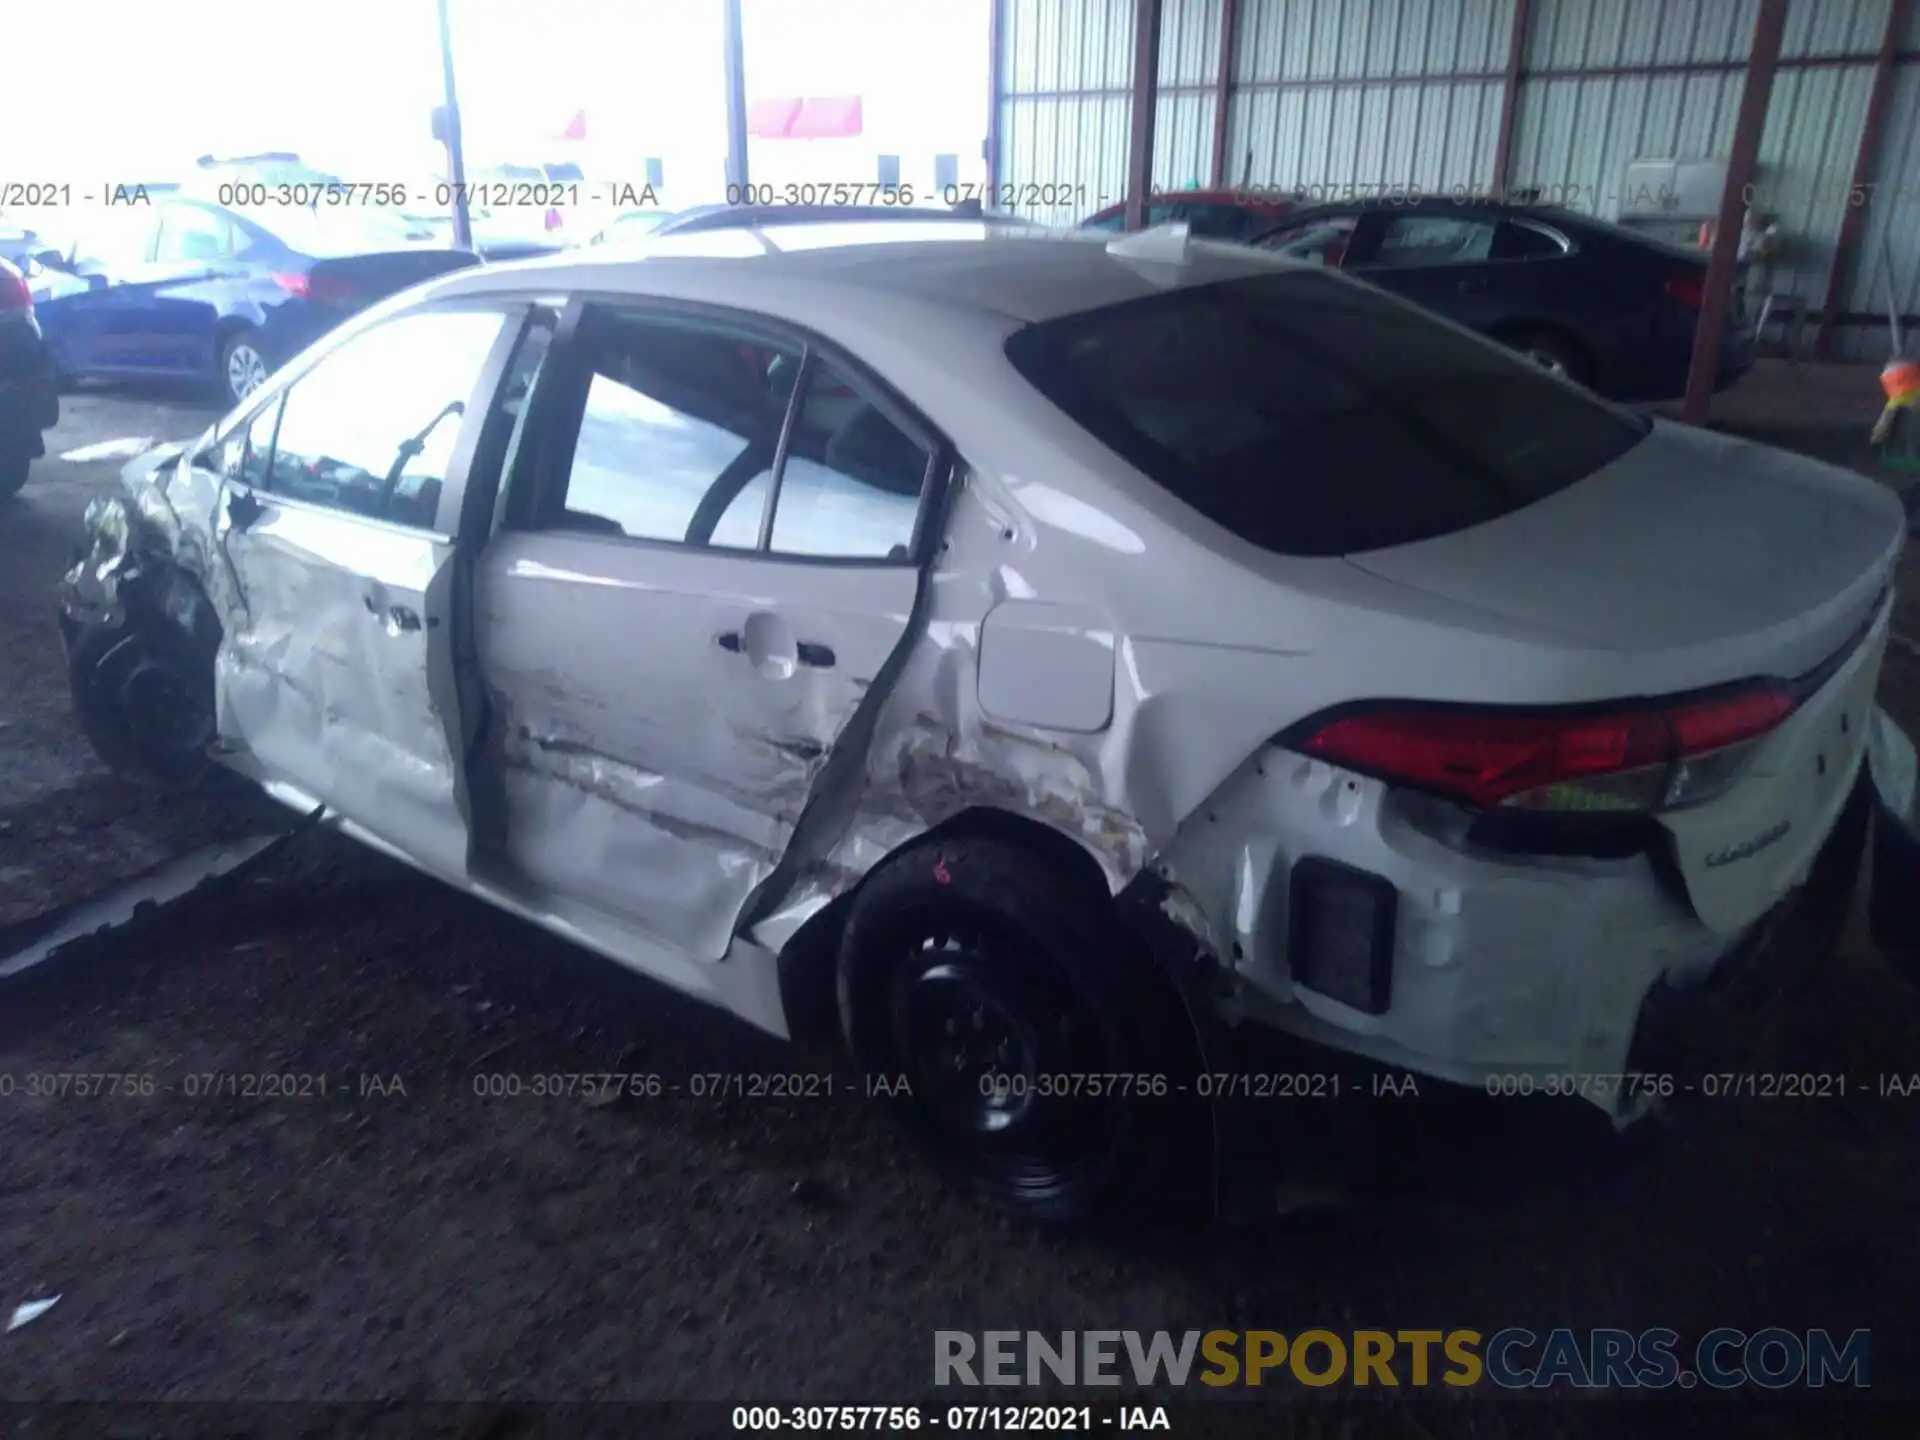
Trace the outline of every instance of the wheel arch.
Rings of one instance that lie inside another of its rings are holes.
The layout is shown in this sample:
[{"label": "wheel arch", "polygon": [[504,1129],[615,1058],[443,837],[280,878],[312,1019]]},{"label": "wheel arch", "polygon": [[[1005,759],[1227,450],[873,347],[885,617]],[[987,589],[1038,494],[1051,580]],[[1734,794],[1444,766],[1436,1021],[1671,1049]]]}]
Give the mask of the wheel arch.
[{"label": "wheel arch", "polygon": [[899,843],[851,885],[807,919],[780,949],[778,960],[779,982],[790,1035],[798,1044],[830,1046],[839,1043],[839,1023],[833,984],[839,941],[852,905],[868,877],[902,855],[928,845],[965,838],[993,838],[1024,847],[1057,862],[1088,887],[1089,895],[1104,898],[1110,894],[1104,869],[1084,841],[1033,816],[989,805],[973,805]]},{"label": "wheel arch", "polygon": [[1564,346],[1583,365],[1585,384],[1595,384],[1603,378],[1598,356],[1593,346],[1565,324],[1551,319],[1506,318],[1487,330],[1488,337],[1504,345],[1515,348],[1521,341],[1536,336],[1548,338]]}]

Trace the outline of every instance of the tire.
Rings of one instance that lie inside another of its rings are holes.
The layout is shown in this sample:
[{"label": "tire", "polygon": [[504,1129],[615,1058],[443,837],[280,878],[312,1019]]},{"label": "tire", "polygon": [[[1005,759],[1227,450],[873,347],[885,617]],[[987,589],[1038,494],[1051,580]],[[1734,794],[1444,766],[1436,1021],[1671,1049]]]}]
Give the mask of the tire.
[{"label": "tire", "polygon": [[[1051,857],[1005,840],[971,838],[910,848],[875,870],[854,897],[840,943],[836,979],[842,1034],[873,1095],[926,1146],[952,1179],[995,1208],[1045,1227],[1071,1227],[1165,1195],[1176,1157],[1185,1010],[1102,888]],[[1135,1077],[1127,1081],[1098,1080],[1076,1095],[1074,1077]]]},{"label": "tire", "polygon": [[1500,341],[1541,366],[1583,385],[1591,385],[1593,367],[1582,349],[1570,339],[1555,332],[1543,330],[1523,330],[1498,335]]},{"label": "tire", "polygon": [[199,788],[216,769],[208,748],[214,733],[212,669],[183,636],[153,633],[136,625],[95,625],[83,626],[69,645],[69,680],[78,718],[89,743],[114,772],[174,794]]},{"label": "tire", "polygon": [[242,327],[229,334],[220,346],[214,381],[220,396],[228,405],[237,405],[266,379],[271,370],[259,348],[257,332],[251,327]]},{"label": "tire", "polygon": [[18,495],[27,482],[33,457],[23,453],[0,456],[0,501],[8,500]]}]

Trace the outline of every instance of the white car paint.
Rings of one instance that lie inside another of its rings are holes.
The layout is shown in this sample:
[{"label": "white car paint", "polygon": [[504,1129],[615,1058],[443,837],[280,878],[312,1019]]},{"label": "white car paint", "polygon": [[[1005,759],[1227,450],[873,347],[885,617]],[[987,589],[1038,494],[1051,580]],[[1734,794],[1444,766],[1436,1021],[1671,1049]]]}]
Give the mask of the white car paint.
[{"label": "white car paint", "polygon": [[[1086,849],[1116,891],[1150,867],[1174,887],[1168,908],[1238,981],[1229,1015],[1467,1083],[1498,1073],[1619,1073],[1642,995],[1660,976],[1706,969],[1805,874],[1860,766],[1906,521],[1897,500],[1861,479],[1750,445],[1665,426],[1591,479],[1486,526],[1353,559],[1272,555],[1203,518],[1071,421],[1010,366],[1002,345],[1028,323],[1289,264],[1256,251],[950,224],[781,227],[658,240],[609,260],[591,251],[445,276],[359,317],[270,382],[269,393],[365,328],[420,302],[602,295],[698,302],[776,318],[832,342],[881,376],[951,442],[958,463],[928,567],[843,567],[564,534],[500,534],[471,557],[473,654],[459,654],[450,534],[384,536],[374,524],[286,503],[229,566],[205,472],[182,460],[167,498],[228,630],[219,668],[225,758],[294,806],[334,805],[352,833],[516,913],[784,1034],[775,957],[803,923],[901,845],[970,806],[994,806],[1052,827]],[[1496,858],[1470,851],[1456,810],[1279,747],[1274,737],[1301,718],[1359,698],[1539,705],[1654,695],[1810,668],[1866,621],[1870,637],[1717,801],[1667,815],[1689,894],[1663,887],[1648,861]],[[1373,1017],[1291,985],[1285,950],[1285,879],[1300,855],[1340,858],[1391,878],[1401,894],[1390,1011]],[[504,722],[492,750],[469,751],[479,686]],[[830,644],[842,662],[830,672],[795,666],[798,640]],[[1710,861],[1783,824],[1787,838],[1736,866]],[[422,611],[424,628],[396,636],[381,617],[386,598]]]}]

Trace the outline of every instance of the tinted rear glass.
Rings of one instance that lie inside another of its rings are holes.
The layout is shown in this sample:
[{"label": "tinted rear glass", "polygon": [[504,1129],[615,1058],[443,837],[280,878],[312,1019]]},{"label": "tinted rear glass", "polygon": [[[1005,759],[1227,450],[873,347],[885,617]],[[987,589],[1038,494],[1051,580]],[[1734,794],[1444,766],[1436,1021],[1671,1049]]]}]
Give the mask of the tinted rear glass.
[{"label": "tinted rear glass", "polygon": [[1704,268],[1708,254],[1703,250],[1665,239],[1657,235],[1596,216],[1554,207],[1541,207],[1535,212],[1542,218],[1562,226],[1576,235],[1583,229],[1614,239],[1642,246],[1671,258],[1689,261]]},{"label": "tinted rear glass", "polygon": [[317,258],[331,258],[449,243],[431,222],[383,210],[341,207],[307,210],[293,205],[256,210],[242,209],[237,212],[256,223],[294,251]]},{"label": "tinted rear glass", "polygon": [[1553,377],[1529,362],[1365,285],[1303,269],[1194,287],[1027,327],[1008,340],[1008,357],[1028,380],[1109,447],[1205,515],[1259,547],[1289,555],[1340,555],[1410,543],[1484,523],[1555,493],[1614,460],[1646,435],[1647,423]]}]

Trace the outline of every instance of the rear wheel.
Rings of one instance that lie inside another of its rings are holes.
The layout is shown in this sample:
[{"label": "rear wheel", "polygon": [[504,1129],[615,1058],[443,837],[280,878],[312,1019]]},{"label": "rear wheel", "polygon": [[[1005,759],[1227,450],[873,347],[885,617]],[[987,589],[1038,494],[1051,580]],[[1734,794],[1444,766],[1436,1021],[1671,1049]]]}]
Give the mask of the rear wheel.
[{"label": "rear wheel", "polygon": [[1551,331],[1527,330],[1502,334],[1498,338],[1523,356],[1551,372],[1584,385],[1591,383],[1592,366],[1580,347],[1566,337]]},{"label": "rear wheel", "polygon": [[1069,867],[1006,841],[975,838],[914,848],[877,869],[853,900],[838,956],[838,997],[843,1031],[870,1088],[925,1145],[953,1178],[996,1207],[1043,1225],[1067,1225],[1113,1210],[1123,1201],[1156,1196],[1170,1163],[1170,1118],[1179,1104],[1178,1041],[1170,1030],[1184,1015],[1175,996],[1156,991],[1157,975],[1139,940],[1120,922],[1106,893]]},{"label": "rear wheel", "polygon": [[218,381],[223,398],[229,403],[237,404],[265,382],[270,370],[260,349],[256,332],[250,328],[242,328],[228,335],[221,347],[218,364]]},{"label": "rear wheel", "polygon": [[18,454],[0,455],[0,501],[10,499],[19,493],[28,480],[32,457],[22,453]]}]

